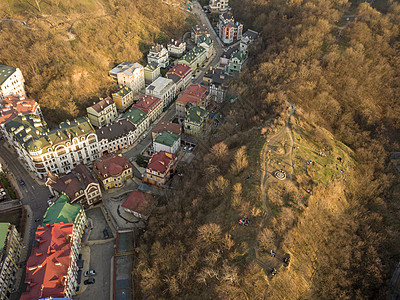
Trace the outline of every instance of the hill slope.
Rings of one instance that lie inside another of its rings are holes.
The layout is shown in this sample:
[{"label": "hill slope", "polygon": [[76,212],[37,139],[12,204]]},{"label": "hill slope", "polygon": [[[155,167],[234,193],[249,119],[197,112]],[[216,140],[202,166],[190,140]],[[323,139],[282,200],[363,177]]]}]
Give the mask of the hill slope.
[{"label": "hill slope", "polygon": [[[113,83],[108,77],[108,71],[117,63],[123,61],[138,61],[143,63],[143,52],[155,41],[165,41],[168,36],[181,37],[188,25],[185,21],[188,16],[181,9],[163,4],[161,0],[139,1],[118,0],[114,1],[87,0],[83,1],[72,0],[68,1],[0,1],[0,38],[2,42],[0,46],[1,57],[0,63],[20,67],[24,75],[29,96],[38,101],[43,109],[46,119],[51,122],[55,122],[76,116],[85,112],[85,107],[97,97],[104,97],[109,90],[113,88]],[[26,23],[8,21],[4,19],[20,20]],[[176,1],[182,5],[182,1]]]}]

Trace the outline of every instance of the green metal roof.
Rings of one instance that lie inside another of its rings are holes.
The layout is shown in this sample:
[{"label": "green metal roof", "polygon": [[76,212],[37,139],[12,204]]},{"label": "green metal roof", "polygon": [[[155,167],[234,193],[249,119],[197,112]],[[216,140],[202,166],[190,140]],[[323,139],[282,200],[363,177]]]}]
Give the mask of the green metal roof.
[{"label": "green metal roof", "polygon": [[166,145],[170,147],[172,147],[177,140],[179,139],[179,135],[171,133],[167,131],[162,131],[160,134],[159,133],[154,141],[160,144]]},{"label": "green metal roof", "polygon": [[186,122],[201,124],[203,120],[207,117],[208,113],[207,110],[202,108],[198,106],[194,106],[194,107],[189,108],[186,119]]},{"label": "green metal roof", "polygon": [[17,68],[8,66],[2,65],[0,65],[0,85],[4,83],[16,70],[16,69]]},{"label": "green metal roof", "polygon": [[122,117],[123,118],[129,119],[131,121],[137,126],[138,126],[148,117],[147,113],[137,108],[131,108],[133,109],[129,109]]},{"label": "green metal roof", "polygon": [[78,204],[72,204],[74,205],[69,204],[69,200],[68,196],[63,192],[60,197],[49,207],[47,209],[43,220],[42,227],[49,223],[49,225],[62,222],[65,223],[74,223],[76,218],[79,214],[82,209],[82,206]]},{"label": "green metal roof", "polygon": [[198,38],[198,43],[203,43],[203,42],[210,46],[211,45],[213,44],[213,40],[208,36],[204,34],[202,35]]},{"label": "green metal roof", "polygon": [[133,91],[127,86],[122,86],[120,89],[112,94],[113,98],[115,96],[124,97],[131,92]]},{"label": "green metal roof", "polygon": [[86,117],[79,118],[73,121],[68,121],[60,123],[58,129],[49,130],[46,123],[41,121],[40,117],[32,114],[29,114],[25,116],[18,116],[6,124],[6,129],[19,143],[23,147],[29,151],[37,151],[42,149],[46,150],[46,148],[64,144],[68,141],[72,144],[72,139],[76,137],[85,136],[91,133],[95,133],[95,131],[91,124]]},{"label": "green metal roof", "polygon": [[0,223],[0,251],[3,251],[4,247],[8,232],[8,229],[10,225],[10,223]]},{"label": "green metal roof", "polygon": [[236,58],[240,61],[242,62],[246,60],[247,56],[247,55],[246,51],[242,50],[242,51],[235,52],[232,56],[232,58]]},{"label": "green metal roof", "polygon": [[199,55],[207,50],[203,47],[201,46],[197,46],[190,51],[192,51],[197,55]]}]

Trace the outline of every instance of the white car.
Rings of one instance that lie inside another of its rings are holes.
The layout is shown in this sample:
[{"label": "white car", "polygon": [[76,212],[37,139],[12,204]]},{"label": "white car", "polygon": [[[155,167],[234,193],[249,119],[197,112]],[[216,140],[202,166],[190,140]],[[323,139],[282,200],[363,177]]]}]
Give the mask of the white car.
[{"label": "white car", "polygon": [[183,150],[186,151],[187,150],[187,146],[184,146]]},{"label": "white car", "polygon": [[194,148],[195,147],[190,147],[189,146],[188,151],[192,151]]},{"label": "white car", "polygon": [[91,269],[92,270],[89,270],[85,272],[84,271],[84,275],[85,277],[94,276],[96,274],[95,270]]}]

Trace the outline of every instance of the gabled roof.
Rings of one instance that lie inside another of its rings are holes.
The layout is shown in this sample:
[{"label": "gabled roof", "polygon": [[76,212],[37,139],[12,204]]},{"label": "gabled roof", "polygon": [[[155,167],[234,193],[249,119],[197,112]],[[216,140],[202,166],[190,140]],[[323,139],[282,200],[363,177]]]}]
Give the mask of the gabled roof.
[{"label": "gabled roof", "polygon": [[0,85],[2,85],[17,69],[14,67],[7,66],[5,65],[1,65],[0,63]]},{"label": "gabled roof", "polygon": [[205,78],[207,78],[211,79],[212,83],[212,84],[219,85],[223,84],[227,79],[232,78],[230,77],[232,76],[225,72],[225,70],[218,68],[210,68],[204,75]]},{"label": "gabled roof", "polygon": [[198,84],[192,84],[186,89],[184,93],[180,95],[176,101],[178,103],[185,105],[188,103],[191,103],[196,106],[200,105],[201,102],[207,97],[208,93],[208,88],[202,85]]},{"label": "gabled roof", "polygon": [[125,136],[132,132],[136,130],[136,126],[131,120],[127,119],[119,119],[119,120],[111,124],[106,125],[96,129],[96,133],[98,137],[99,142],[104,139],[111,141],[120,137]]},{"label": "gabled roof", "polygon": [[100,101],[89,107],[87,108],[92,108],[94,110],[98,113],[99,113],[109,106],[115,104],[113,100],[109,97],[104,98],[106,99],[101,99]]},{"label": "gabled roof", "polygon": [[169,78],[168,76],[172,74],[174,74],[180,77],[181,78],[185,77],[190,74],[191,70],[192,69],[188,66],[184,64],[179,63],[173,67],[167,72],[166,77]]},{"label": "gabled roof", "polygon": [[154,141],[156,143],[162,144],[167,146],[170,147],[171,147],[179,140],[180,136],[176,134],[171,133],[167,131],[162,131],[162,132],[158,134]]},{"label": "gabled roof", "polygon": [[0,125],[4,124],[16,117],[20,114],[25,115],[30,114],[34,114],[39,106],[39,105],[36,101],[29,99],[24,98],[26,97],[12,96],[8,96],[3,99],[0,103]]},{"label": "gabled roof", "polygon": [[161,104],[162,106],[162,101],[160,98],[148,95],[144,95],[146,96],[141,97],[139,101],[131,107],[133,108],[137,108],[142,110],[148,114]]},{"label": "gabled roof", "polygon": [[147,217],[150,213],[155,201],[152,195],[135,190],[134,190],[122,204],[122,207],[138,213],[143,216]]},{"label": "gabled roof", "polygon": [[63,192],[67,195],[70,200],[74,200],[76,197],[76,193],[82,194],[80,193],[85,190],[89,184],[93,183],[97,183],[92,174],[89,170],[88,167],[82,164],[78,164],[74,169],[72,169],[71,173],[53,180],[50,184],[54,190],[60,193]]},{"label": "gabled roof", "polygon": [[26,276],[25,281],[28,285],[26,291],[22,295],[20,300],[35,300],[48,297],[64,297],[65,281],[70,263],[71,246],[70,242],[73,229],[73,223],[64,224],[60,222],[42,227],[38,227],[35,236],[37,246],[34,247],[26,265]]},{"label": "gabled roof", "polygon": [[152,132],[157,133],[159,133],[163,131],[168,131],[175,134],[180,135],[182,131],[182,129],[180,125],[178,124],[166,121],[163,121],[159,123],[153,128]]},{"label": "gabled roof", "polygon": [[192,31],[196,33],[197,34],[209,34],[208,31],[207,26],[206,28],[205,24],[200,24],[202,25],[196,25],[192,27]]},{"label": "gabled roof", "polygon": [[132,167],[131,163],[124,157],[120,154],[119,155],[109,156],[102,157],[100,160],[94,162],[94,172],[99,176],[101,180],[103,180],[110,177],[119,176],[124,170],[131,169]]},{"label": "gabled roof", "polygon": [[153,154],[148,164],[147,169],[154,171],[156,171],[162,174],[166,172],[174,163],[176,159],[176,155],[165,151],[160,151],[160,152]]},{"label": "gabled roof", "polygon": [[74,205],[69,204],[69,197],[63,192],[60,197],[49,207],[47,209],[43,219],[42,226],[46,226],[46,223],[50,225],[63,222],[64,223],[74,223],[77,217],[83,209],[81,205],[77,204],[72,204]]}]

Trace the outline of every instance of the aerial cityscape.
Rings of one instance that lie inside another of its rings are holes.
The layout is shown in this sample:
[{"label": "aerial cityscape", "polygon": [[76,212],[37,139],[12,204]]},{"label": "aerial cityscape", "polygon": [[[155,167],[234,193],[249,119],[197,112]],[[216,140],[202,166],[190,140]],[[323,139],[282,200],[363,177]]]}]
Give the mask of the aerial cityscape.
[{"label": "aerial cityscape", "polygon": [[0,1],[0,158],[0,300],[95,299],[400,299],[400,216],[399,212],[400,132],[400,47],[400,3],[388,0],[301,1],[217,0],[108,0],[28,1],[21,3]]}]

